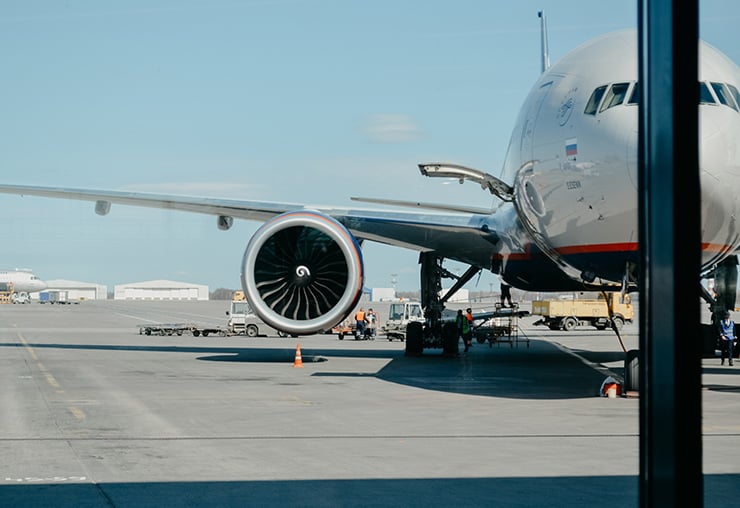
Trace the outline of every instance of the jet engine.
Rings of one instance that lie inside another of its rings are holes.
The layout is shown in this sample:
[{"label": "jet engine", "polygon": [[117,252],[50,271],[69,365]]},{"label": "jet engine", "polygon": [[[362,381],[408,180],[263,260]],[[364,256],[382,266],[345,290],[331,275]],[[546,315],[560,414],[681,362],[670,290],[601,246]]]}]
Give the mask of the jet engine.
[{"label": "jet engine", "polygon": [[263,224],[252,237],[243,255],[241,280],[246,296],[254,310],[267,324],[283,332],[298,335],[315,333],[329,329],[343,320],[359,301],[364,283],[364,269],[360,246],[351,233],[335,219],[317,212],[301,211],[282,214]]}]

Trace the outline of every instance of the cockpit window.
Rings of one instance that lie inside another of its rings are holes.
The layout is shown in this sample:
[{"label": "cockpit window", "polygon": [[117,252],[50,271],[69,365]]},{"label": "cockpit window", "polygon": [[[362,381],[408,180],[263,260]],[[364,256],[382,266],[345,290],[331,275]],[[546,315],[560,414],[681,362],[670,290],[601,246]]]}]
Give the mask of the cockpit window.
[{"label": "cockpit window", "polygon": [[607,87],[606,85],[599,87],[595,89],[591,95],[584,111],[584,114],[595,115],[598,109],[599,104],[602,98]]},{"label": "cockpit window", "polygon": [[716,103],[706,83],[700,81],[700,104],[716,104]]},{"label": "cockpit window", "polygon": [[622,104],[624,100],[629,87],[629,83],[614,83],[609,89],[602,105],[600,111],[604,111],[612,107]]},{"label": "cockpit window", "polygon": [[711,85],[717,97],[721,104],[731,107],[737,111],[738,107],[727,85],[720,83],[712,82]]},{"label": "cockpit window", "polygon": [[636,82],[632,90],[632,92],[628,102],[629,105],[635,105],[639,104],[640,98],[640,89],[639,82]]},{"label": "cockpit window", "polygon": [[738,88],[731,84],[727,85],[734,98],[737,105],[740,106],[740,92],[738,92]]}]

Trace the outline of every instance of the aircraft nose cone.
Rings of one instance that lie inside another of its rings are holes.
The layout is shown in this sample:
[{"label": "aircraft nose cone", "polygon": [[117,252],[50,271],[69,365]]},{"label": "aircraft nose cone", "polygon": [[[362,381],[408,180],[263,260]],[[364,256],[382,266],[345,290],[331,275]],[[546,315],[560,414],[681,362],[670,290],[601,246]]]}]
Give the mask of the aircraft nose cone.
[{"label": "aircraft nose cone", "polygon": [[740,225],[737,220],[740,209],[739,197],[732,191],[740,185],[740,140],[736,135],[740,130],[740,115],[735,111],[727,107],[700,107],[700,127],[701,139],[699,151],[703,222],[702,240],[706,263],[721,253],[734,250],[740,245]]}]

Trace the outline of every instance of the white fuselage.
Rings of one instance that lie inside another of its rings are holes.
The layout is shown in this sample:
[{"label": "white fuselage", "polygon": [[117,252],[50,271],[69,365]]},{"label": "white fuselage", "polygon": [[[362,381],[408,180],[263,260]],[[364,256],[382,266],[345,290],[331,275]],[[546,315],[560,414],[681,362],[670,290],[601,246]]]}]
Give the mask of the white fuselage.
[{"label": "white fuselage", "polygon": [[[637,261],[638,224],[637,199],[637,142],[638,108],[633,92],[637,85],[637,34],[633,29],[603,36],[578,47],[543,74],[527,97],[512,134],[501,179],[514,185],[516,206],[507,213],[518,215],[520,232],[514,226],[507,232],[510,243],[501,257],[505,265],[508,258],[519,259],[534,246],[574,273],[590,271],[600,278],[619,281],[626,262]],[[740,246],[740,226],[736,221],[740,186],[740,69],[716,49],[702,42],[700,46],[700,81],[706,85],[705,100],[700,106],[700,151],[703,272],[710,269]]]},{"label": "white fuselage", "polygon": [[26,270],[0,270],[0,282],[5,283],[11,282],[15,293],[30,293],[44,290],[48,286],[45,282],[31,272]]}]

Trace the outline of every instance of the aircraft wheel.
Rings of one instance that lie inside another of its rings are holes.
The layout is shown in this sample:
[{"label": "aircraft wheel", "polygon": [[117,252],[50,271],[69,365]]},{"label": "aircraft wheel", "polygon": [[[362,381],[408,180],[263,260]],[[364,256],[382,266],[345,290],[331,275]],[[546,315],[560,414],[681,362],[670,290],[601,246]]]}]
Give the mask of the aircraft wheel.
[{"label": "aircraft wheel", "polygon": [[252,324],[247,326],[246,331],[246,335],[249,337],[256,337],[258,334],[258,327]]},{"label": "aircraft wheel", "polygon": [[406,341],[405,356],[420,356],[423,352],[423,325],[419,322],[412,322],[407,325],[406,336]]},{"label": "aircraft wheel", "polygon": [[633,391],[639,391],[639,350],[629,350],[626,355],[625,359],[624,376],[624,392]]},{"label": "aircraft wheel", "polygon": [[448,322],[443,325],[442,331],[443,343],[443,354],[446,356],[455,356],[458,352],[458,343],[459,341],[456,324],[452,322]]}]

